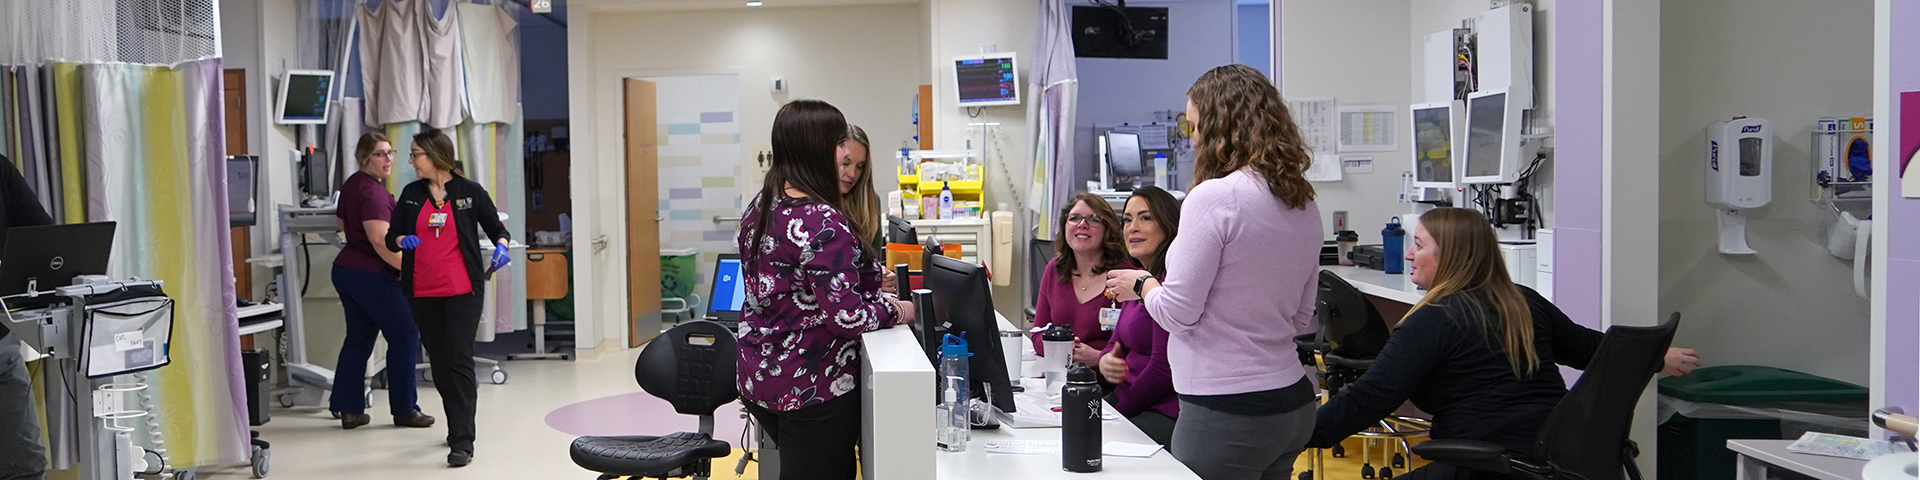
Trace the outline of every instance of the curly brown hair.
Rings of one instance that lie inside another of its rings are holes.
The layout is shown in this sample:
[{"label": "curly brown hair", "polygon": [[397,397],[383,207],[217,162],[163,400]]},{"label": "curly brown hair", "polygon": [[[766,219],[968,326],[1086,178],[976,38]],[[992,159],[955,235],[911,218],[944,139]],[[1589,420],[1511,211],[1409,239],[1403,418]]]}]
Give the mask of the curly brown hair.
[{"label": "curly brown hair", "polygon": [[1202,75],[1186,94],[1196,110],[1194,142],[1196,153],[1194,186],[1209,180],[1221,178],[1249,166],[1264,178],[1271,193],[1291,208],[1301,209],[1315,197],[1314,187],[1303,177],[1312,159],[1300,132],[1278,90],[1266,76],[1246,65],[1234,64],[1215,68]]},{"label": "curly brown hair", "polygon": [[1093,266],[1092,273],[1098,275],[1114,269],[1121,268],[1129,259],[1120,225],[1119,217],[1103,197],[1087,192],[1081,192],[1071,197],[1059,212],[1056,233],[1059,237],[1054,243],[1056,253],[1054,264],[1055,271],[1060,283],[1069,283],[1078,267],[1076,256],[1067,242],[1067,218],[1075,205],[1083,203],[1093,210],[1104,228],[1104,234],[1101,240],[1101,264]]}]

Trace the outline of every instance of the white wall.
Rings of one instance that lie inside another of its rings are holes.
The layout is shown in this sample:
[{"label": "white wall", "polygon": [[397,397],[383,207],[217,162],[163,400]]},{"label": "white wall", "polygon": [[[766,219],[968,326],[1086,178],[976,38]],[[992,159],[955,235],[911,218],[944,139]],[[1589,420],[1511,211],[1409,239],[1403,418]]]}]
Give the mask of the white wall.
[{"label": "white wall", "polygon": [[[936,97],[934,111],[929,115],[934,121],[935,149],[964,149],[968,123],[1001,123],[995,153],[1006,161],[989,165],[984,195],[986,208],[996,208],[1000,202],[1015,208],[1027,199],[1026,182],[1031,171],[1032,149],[1027,138],[1026,105],[983,108],[979,118],[971,118],[957,104],[951,60],[955,56],[981,53],[983,46],[999,51],[1019,52],[1021,87],[1026,89],[1038,25],[1038,3],[1030,0],[930,0],[928,7],[930,57],[924,62],[932,79]],[[1021,322],[1025,274],[1015,274],[1009,287],[996,287],[993,292],[997,310],[1015,323]],[[1032,231],[1016,228],[1014,266],[1024,273],[1026,245]],[[1035,92],[1022,91],[1022,102],[1033,102]],[[1079,112],[1086,112],[1088,101],[1082,99]],[[1089,77],[1083,70],[1079,75],[1083,82]],[[998,174],[995,170],[1007,172],[1011,177]],[[1009,186],[1008,177],[1018,184]]]},{"label": "white wall", "polygon": [[[928,65],[923,10],[916,4],[834,7],[740,9],[632,13],[594,12],[579,4],[569,14],[570,115],[576,147],[573,151],[576,234],[584,245],[600,234],[610,237],[607,252],[581,264],[581,283],[595,285],[580,295],[581,317],[602,319],[598,334],[605,339],[625,339],[626,298],[624,213],[624,161],[621,77],[738,73],[741,83],[742,161],[745,191],[757,191],[760,175],[751,157],[769,148],[771,123],[781,103],[807,97],[833,103],[854,123],[865,128],[877,149],[875,168],[891,171],[890,151],[912,136],[911,101],[919,85],[927,82],[929,70],[915,66]],[[771,94],[767,85],[774,76],[787,79],[789,93]]]},{"label": "white wall", "polygon": [[[1349,227],[1360,233],[1362,244],[1380,242],[1379,230],[1392,215],[1410,224],[1416,206],[1396,202],[1400,187],[1399,174],[1410,169],[1411,150],[1405,108],[1413,102],[1424,102],[1424,61],[1422,57],[1426,34],[1460,27],[1462,20],[1487,10],[1486,0],[1291,0],[1282,2],[1283,95],[1288,98],[1334,97],[1340,105],[1393,105],[1403,110],[1397,117],[1400,130],[1398,151],[1364,154],[1373,157],[1373,174],[1348,174],[1339,182],[1315,182],[1320,208],[1329,228],[1334,211],[1350,211]],[[1551,133],[1554,101],[1552,23],[1555,0],[1534,0],[1534,45],[1535,131]],[[1552,227],[1552,156],[1535,176],[1535,191],[1548,227]]]},{"label": "white wall", "polygon": [[[1391,105],[1403,109],[1410,103],[1415,71],[1411,70],[1413,52],[1407,39],[1415,6],[1427,4],[1430,0],[1286,0],[1282,3],[1281,80],[1284,98],[1334,97],[1340,105]],[[1319,208],[1331,240],[1333,212],[1349,211],[1349,227],[1360,234],[1360,244],[1381,243],[1380,230],[1392,216],[1407,216],[1413,206],[1397,202],[1401,172],[1409,169],[1410,145],[1403,138],[1397,151],[1370,153],[1374,160],[1374,173],[1345,175],[1340,182],[1314,182]],[[1396,116],[1401,123],[1408,121],[1406,113]]]},{"label": "white wall", "polygon": [[[1853,347],[1866,344],[1870,333],[1869,303],[1852,293],[1850,263],[1827,254],[1811,224],[1825,214],[1810,198],[1810,130],[1819,116],[1871,116],[1873,3],[1861,0],[1812,4],[1782,1],[1698,0],[1662,3],[1661,91],[1660,242],[1660,310],[1682,312],[1686,319],[1675,343],[1698,349],[1708,363],[1778,366],[1864,385],[1868,383],[1869,350]],[[1758,255],[1728,256],[1717,253],[1714,211],[1702,201],[1705,128],[1710,122],[1744,115],[1767,119],[1775,130],[1773,201],[1749,213],[1748,241]]]},{"label": "white wall", "polygon": [[[1078,176],[1075,186],[1098,178],[1094,126],[1127,123],[1138,125],[1154,122],[1157,111],[1185,111],[1186,92],[1196,79],[1210,69],[1235,62],[1234,31],[1236,8],[1232,0],[1213,0],[1163,3],[1131,2],[1128,7],[1168,7],[1168,59],[1078,58],[1076,64],[1080,81],[1074,145]],[[1192,178],[1187,177],[1168,189],[1183,191]],[[1265,6],[1251,5],[1241,8],[1257,8],[1264,11]]]}]

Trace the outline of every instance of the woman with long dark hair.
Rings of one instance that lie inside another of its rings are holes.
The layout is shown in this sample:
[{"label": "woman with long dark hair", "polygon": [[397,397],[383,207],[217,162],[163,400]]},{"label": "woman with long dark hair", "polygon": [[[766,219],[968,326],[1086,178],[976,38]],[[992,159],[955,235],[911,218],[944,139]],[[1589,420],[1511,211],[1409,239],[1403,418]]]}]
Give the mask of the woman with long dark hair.
[{"label": "woman with long dark hair", "polygon": [[[483,307],[483,286],[488,274],[509,264],[508,232],[484,186],[467,179],[459,162],[455,161],[453,141],[443,132],[434,128],[414,136],[409,159],[420,178],[403,189],[386,242],[388,249],[403,250],[401,283],[411,299],[409,304],[430,358],[433,381],[442,399],[448,422],[449,465],[458,467],[470,464],[474,451],[477,381],[474,370],[474,344]],[[484,239],[495,244],[490,260],[480,257],[480,243]]]},{"label": "woman with long dark hair", "polygon": [[[1112,339],[1098,363],[1098,368],[1107,384],[1113,385],[1110,398],[1117,412],[1126,417],[1150,437],[1162,445],[1169,445],[1179,409],[1167,355],[1168,331],[1157,324],[1141,301],[1122,302],[1120,314]],[[1145,187],[1134,191],[1126,203],[1121,220],[1128,253],[1135,262],[1146,267],[1150,273],[1159,276],[1166,275],[1166,248],[1179,236],[1180,204],[1169,192],[1157,187]]]},{"label": "woman with long dark hair", "polygon": [[[1438,208],[1421,215],[1406,253],[1411,280],[1428,291],[1397,325],[1388,342],[1365,374],[1319,409],[1310,447],[1327,448],[1376,423],[1408,401],[1433,416],[1432,438],[1481,440],[1501,444],[1516,458],[1529,459],[1542,424],[1567,391],[1555,363],[1583,370],[1596,352],[1603,334],[1574,323],[1549,301],[1527,287],[1514,284],[1508,275],[1494,230],[1481,212],[1460,208]],[[1683,376],[1701,363],[1691,349],[1671,348],[1665,359],[1665,373]],[[1450,464],[1430,464],[1396,478],[1411,479],[1453,479],[1460,473]]]},{"label": "woman with long dark hair", "polygon": [[1202,75],[1188,92],[1187,116],[1195,125],[1195,182],[1182,207],[1180,235],[1167,250],[1165,282],[1143,270],[1108,271],[1106,286],[1123,300],[1141,299],[1154,320],[1169,331],[1168,354],[1181,415],[1173,433],[1171,452],[1204,479],[1285,479],[1312,430],[1315,394],[1295,351],[1284,347],[1312,324],[1319,253],[1324,235],[1312,187],[1303,177],[1310,160],[1303,140],[1275,86],[1257,70],[1238,64],[1218,67]]},{"label": "woman with long dark hair", "polygon": [[775,119],[772,135],[773,158],[763,186],[744,213],[738,243],[746,286],[746,304],[740,325],[737,382],[744,405],[781,450],[781,479],[852,479],[855,473],[854,447],[861,435],[860,381],[861,377],[860,334],[911,320],[912,305],[881,294],[884,272],[879,253],[854,229],[842,206],[837,160],[846,156],[843,143],[849,129],[839,109],[818,100],[797,100],[782,107]]},{"label": "woman with long dark hair", "polygon": [[[395,425],[420,428],[432,426],[436,419],[418,411],[414,364],[420,348],[420,336],[397,276],[403,258],[399,250],[387,248],[385,240],[396,201],[381,183],[391,175],[394,151],[386,136],[369,132],[360,137],[355,153],[360,168],[342,184],[336,211],[347,241],[333,263],[332,280],[342,300],[347,329],[335,372],[330,410],[338,414],[344,429],[353,429],[371,422],[360,393],[365,387],[365,371],[377,337],[384,336],[387,341],[387,377],[388,400]],[[371,240],[382,239],[377,247]]]}]

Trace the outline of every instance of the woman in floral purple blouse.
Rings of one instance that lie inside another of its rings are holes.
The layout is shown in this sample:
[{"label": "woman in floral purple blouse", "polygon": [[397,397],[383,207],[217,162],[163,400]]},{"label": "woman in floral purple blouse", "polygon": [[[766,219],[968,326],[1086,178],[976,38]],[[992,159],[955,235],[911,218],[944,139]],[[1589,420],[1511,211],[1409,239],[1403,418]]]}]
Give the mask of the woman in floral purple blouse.
[{"label": "woman in floral purple blouse", "polygon": [[739,338],[737,383],[744,402],[762,428],[771,433],[781,453],[780,479],[853,479],[855,470],[854,446],[861,434],[861,400],[857,390],[861,379],[860,334],[911,321],[911,305],[880,293],[885,273],[878,255],[853,230],[847,217],[839,210],[838,163],[848,129],[841,111],[818,100],[798,100],[785,105],[776,116],[772,136],[772,162],[763,187],[744,214],[739,242],[747,293]]}]

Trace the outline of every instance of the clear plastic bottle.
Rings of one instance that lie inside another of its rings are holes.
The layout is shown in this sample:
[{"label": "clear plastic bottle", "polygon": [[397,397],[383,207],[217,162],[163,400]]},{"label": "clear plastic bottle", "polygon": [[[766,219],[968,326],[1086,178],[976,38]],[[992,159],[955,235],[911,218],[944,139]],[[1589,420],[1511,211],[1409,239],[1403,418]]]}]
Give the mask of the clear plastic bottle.
[{"label": "clear plastic bottle", "polygon": [[940,402],[936,409],[936,442],[942,451],[963,452],[970,438],[969,373],[969,353],[964,339],[948,334],[941,345],[938,370],[941,380]]}]

